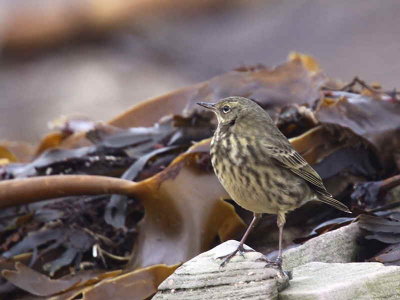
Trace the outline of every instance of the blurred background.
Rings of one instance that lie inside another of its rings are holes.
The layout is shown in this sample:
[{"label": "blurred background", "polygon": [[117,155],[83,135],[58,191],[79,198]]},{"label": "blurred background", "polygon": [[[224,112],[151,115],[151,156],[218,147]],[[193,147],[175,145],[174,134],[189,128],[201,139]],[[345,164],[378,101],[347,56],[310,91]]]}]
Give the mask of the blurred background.
[{"label": "blurred background", "polygon": [[311,0],[212,0],[0,0],[0,140],[14,140],[37,141],[48,129],[48,122],[62,115],[87,116],[95,120],[108,120],[138,102],[209,78],[241,66],[261,63],[270,66],[276,65],[285,60],[290,51],[296,51],[314,55],[329,76],[349,81],[356,75],[370,82],[379,82],[388,90],[400,85],[400,66],[398,62],[400,50],[400,28],[399,24],[400,4],[398,0],[375,1],[371,0],[333,1]]}]

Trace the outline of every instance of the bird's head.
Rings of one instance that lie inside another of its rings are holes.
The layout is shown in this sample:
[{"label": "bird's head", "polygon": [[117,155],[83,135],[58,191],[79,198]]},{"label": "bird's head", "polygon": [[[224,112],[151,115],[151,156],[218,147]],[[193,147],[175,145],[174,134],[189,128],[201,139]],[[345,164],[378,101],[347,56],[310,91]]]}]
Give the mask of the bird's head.
[{"label": "bird's head", "polygon": [[212,111],[216,114],[218,121],[219,126],[231,126],[235,125],[236,121],[250,118],[265,114],[262,108],[252,100],[242,97],[234,96],[232,97],[225,98],[215,103],[202,102],[198,102],[197,104],[208,109]]}]

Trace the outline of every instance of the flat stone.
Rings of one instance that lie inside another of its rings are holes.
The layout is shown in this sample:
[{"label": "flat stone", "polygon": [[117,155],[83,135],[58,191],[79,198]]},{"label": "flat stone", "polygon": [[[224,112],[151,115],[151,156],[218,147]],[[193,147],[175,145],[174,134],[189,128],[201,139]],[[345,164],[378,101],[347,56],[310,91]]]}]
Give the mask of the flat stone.
[{"label": "flat stone", "polygon": [[290,282],[290,286],[279,294],[279,300],[307,300],[322,299],[327,300],[380,299],[400,299],[400,267],[396,266],[385,266],[380,263],[329,263],[313,262],[293,269],[293,278]]},{"label": "flat stone", "polygon": [[[244,257],[237,255],[230,260],[224,267],[220,266],[222,262],[221,256],[231,253],[237,248],[239,242],[231,240],[224,243],[206,252],[199,255],[185,263],[179,268],[159,286],[158,292],[152,299],[260,299],[278,299],[278,291],[287,287],[288,282],[288,278],[274,268],[267,268],[265,262],[259,259],[263,258],[262,254],[254,251],[245,253]],[[247,250],[253,250],[246,246]]]},{"label": "flat stone", "polygon": [[306,242],[300,246],[288,250],[283,253],[283,269],[286,271],[290,271],[294,268],[305,264],[311,262],[344,263],[355,261],[358,252],[357,239],[362,233],[357,223],[353,223],[333,231],[325,233]]}]

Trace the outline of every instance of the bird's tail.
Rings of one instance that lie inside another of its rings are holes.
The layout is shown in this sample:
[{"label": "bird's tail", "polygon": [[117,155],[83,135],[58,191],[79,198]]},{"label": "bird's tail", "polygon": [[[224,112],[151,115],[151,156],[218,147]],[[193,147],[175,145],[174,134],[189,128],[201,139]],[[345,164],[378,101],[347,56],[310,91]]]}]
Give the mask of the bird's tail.
[{"label": "bird's tail", "polygon": [[347,206],[335,199],[331,197],[324,195],[318,195],[317,199],[316,200],[323,202],[336,208],[347,213],[352,213]]}]

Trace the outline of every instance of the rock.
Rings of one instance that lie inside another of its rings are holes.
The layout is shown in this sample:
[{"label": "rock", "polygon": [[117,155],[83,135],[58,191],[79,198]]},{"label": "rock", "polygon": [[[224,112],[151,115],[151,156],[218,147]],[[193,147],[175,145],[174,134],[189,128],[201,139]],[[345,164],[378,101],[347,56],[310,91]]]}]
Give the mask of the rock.
[{"label": "rock", "polygon": [[400,267],[396,266],[385,266],[380,263],[329,263],[313,262],[293,269],[293,278],[290,282],[290,286],[279,294],[279,300],[305,300],[322,299],[326,300],[369,299],[400,299]]},{"label": "rock", "polygon": [[345,226],[333,231],[325,233],[306,242],[300,246],[288,250],[283,253],[283,268],[285,271],[289,271],[298,266],[303,265],[309,262],[316,262],[339,263],[351,262],[355,260],[358,250],[357,244],[356,242],[358,237],[361,236],[361,230],[358,225],[358,223],[352,223],[352,224]]},{"label": "rock", "polygon": [[[292,278],[288,287],[288,278],[281,272],[273,268],[267,268],[261,253],[255,252],[246,252],[244,258],[237,254],[225,267],[219,267],[222,261],[219,257],[232,252],[238,245],[238,241],[228,241],[207,252],[201,254],[184,264],[179,268],[159,286],[158,292],[153,299],[274,299],[289,300],[312,300],[316,299],[335,300],[366,299],[400,299],[400,266],[385,266],[380,263],[340,263],[310,262],[293,268]],[[293,264],[293,260],[298,259],[300,264],[312,259],[319,259],[329,261],[349,261],[354,258],[354,251],[350,247],[356,247],[356,238],[361,234],[357,224],[352,224],[320,236],[314,239],[295,249],[291,249],[285,253],[286,265]],[[248,251],[252,248],[245,246]]]},{"label": "rock", "polygon": [[[222,261],[219,257],[231,253],[237,246],[239,242],[230,240],[214,248],[207,252],[201,254],[185,263],[179,268],[159,286],[158,292],[152,299],[239,299],[243,298],[250,299],[277,299],[278,295],[278,291],[287,288],[288,278],[274,268],[266,268],[266,263],[257,259],[263,258],[263,254],[256,252],[246,252],[243,257],[237,255],[231,259],[231,261],[223,267],[219,267]],[[249,250],[252,248],[246,246],[245,248]]]}]

